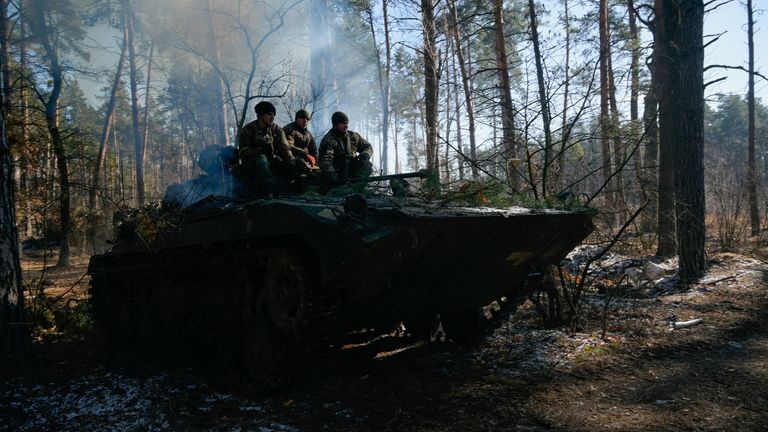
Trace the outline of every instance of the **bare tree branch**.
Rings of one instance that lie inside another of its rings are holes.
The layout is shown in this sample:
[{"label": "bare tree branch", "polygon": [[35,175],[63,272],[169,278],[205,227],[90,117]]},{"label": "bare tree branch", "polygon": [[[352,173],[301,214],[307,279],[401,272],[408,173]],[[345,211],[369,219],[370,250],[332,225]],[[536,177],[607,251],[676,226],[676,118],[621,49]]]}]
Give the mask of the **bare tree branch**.
[{"label": "bare tree branch", "polygon": [[[742,66],[734,66],[726,65],[715,64],[704,67],[703,71],[705,72],[710,69],[716,69],[714,68],[725,69],[729,69],[740,70],[749,73],[748,69]],[[757,72],[753,72],[753,75],[761,78],[768,81],[768,77],[765,76]]]}]

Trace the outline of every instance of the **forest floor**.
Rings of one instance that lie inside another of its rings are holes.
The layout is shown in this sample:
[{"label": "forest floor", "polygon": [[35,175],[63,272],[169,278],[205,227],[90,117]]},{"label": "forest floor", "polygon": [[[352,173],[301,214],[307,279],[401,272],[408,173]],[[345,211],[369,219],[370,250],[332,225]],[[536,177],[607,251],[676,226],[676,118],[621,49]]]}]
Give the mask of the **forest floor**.
[{"label": "forest floor", "polygon": [[[668,276],[640,289],[593,292],[586,297],[583,323],[576,332],[545,329],[530,302],[523,305],[491,335],[470,348],[447,342],[417,342],[401,336],[383,337],[359,347],[318,354],[304,370],[269,384],[222,382],[196,370],[116,361],[91,337],[61,337],[54,326],[38,338],[24,358],[0,359],[0,430],[26,431],[224,430],[229,431],[514,431],[565,430],[569,431],[720,430],[768,430],[768,264],[737,254],[713,255],[709,274],[683,292],[673,287]],[[75,266],[65,272],[46,268],[39,257],[24,259],[25,279],[31,286],[44,288],[46,299],[59,299],[56,307],[77,307],[77,299],[85,299],[88,280],[84,276],[87,258],[75,259]],[[702,325],[671,330],[670,322],[702,318]],[[622,260],[615,256],[606,268]]]}]

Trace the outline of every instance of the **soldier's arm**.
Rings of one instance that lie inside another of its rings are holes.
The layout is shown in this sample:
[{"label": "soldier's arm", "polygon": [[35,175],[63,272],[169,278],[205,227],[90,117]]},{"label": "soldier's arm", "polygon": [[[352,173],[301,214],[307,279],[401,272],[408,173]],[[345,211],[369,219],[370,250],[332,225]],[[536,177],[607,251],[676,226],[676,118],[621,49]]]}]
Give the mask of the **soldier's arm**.
[{"label": "soldier's arm", "polygon": [[242,128],[238,144],[238,158],[243,164],[247,164],[260,153],[260,149],[255,147],[254,136],[252,130],[246,126]]},{"label": "soldier's arm", "polygon": [[370,160],[373,154],[373,148],[371,144],[361,136],[357,133],[358,142],[357,151],[361,156],[364,155]]},{"label": "soldier's arm", "polygon": [[318,165],[323,172],[328,173],[336,173],[333,165],[334,153],[334,149],[331,140],[326,136],[321,142],[319,149],[319,158]]},{"label": "soldier's arm", "polygon": [[285,128],[284,130],[291,151],[294,157],[300,157],[298,156],[306,157],[307,151],[304,149],[295,145],[298,137],[297,136],[298,132],[291,129]]},{"label": "soldier's arm", "polygon": [[241,129],[238,145],[239,149],[249,148],[253,146],[253,138],[247,125]]},{"label": "soldier's arm", "polygon": [[275,151],[280,158],[285,162],[293,161],[294,158],[291,152],[291,149],[285,134],[281,128],[277,127],[276,129],[274,146],[275,144]]},{"label": "soldier's arm", "polygon": [[318,157],[318,148],[314,138],[311,133],[307,132],[309,136],[308,145],[307,147],[308,153],[317,159]]}]

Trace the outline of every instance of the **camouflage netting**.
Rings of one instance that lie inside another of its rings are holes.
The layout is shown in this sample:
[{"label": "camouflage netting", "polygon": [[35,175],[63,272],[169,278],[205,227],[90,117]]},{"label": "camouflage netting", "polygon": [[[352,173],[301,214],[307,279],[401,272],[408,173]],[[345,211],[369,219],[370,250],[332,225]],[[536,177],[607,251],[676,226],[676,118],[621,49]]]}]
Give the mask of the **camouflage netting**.
[{"label": "camouflage netting", "polygon": [[151,244],[157,237],[158,233],[170,231],[177,229],[181,222],[183,217],[182,209],[178,206],[165,204],[158,202],[150,202],[139,208],[131,208],[126,206],[122,206],[115,212],[113,217],[114,237],[116,241],[133,239],[135,235],[147,244]]}]

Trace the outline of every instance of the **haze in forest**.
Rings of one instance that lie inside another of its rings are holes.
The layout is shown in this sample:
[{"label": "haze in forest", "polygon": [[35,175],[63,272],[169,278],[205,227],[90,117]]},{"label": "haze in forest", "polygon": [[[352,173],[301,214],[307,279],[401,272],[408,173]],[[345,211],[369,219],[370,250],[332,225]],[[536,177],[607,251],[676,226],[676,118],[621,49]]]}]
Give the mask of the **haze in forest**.
[{"label": "haze in forest", "polygon": [[[447,189],[492,183],[501,194],[544,200],[565,192],[588,197],[626,214],[653,190],[659,154],[650,61],[653,55],[651,0],[603,2],[605,17],[593,2],[570,0],[527,1],[297,0],[292,2],[233,0],[27,0],[10,2],[8,44],[13,82],[10,137],[15,146],[21,197],[46,197],[21,209],[25,232],[35,236],[51,230],[50,203],[60,199],[60,219],[122,205],[140,205],[162,198],[167,187],[200,176],[196,158],[207,145],[237,145],[241,127],[254,118],[253,106],[262,99],[277,105],[277,124],[289,124],[298,108],[313,112],[310,127],[318,141],[329,130],[331,113],[342,110],[350,116],[350,127],[374,145],[373,166],[381,174],[432,168]],[[746,8],[739,2],[717,1],[704,18],[705,65],[718,65],[703,73],[708,97],[706,137],[744,123],[746,71],[745,38]],[[746,142],[708,142],[712,166],[722,163],[733,168],[746,157]],[[758,121],[762,116],[768,84],[757,75]],[[53,184],[72,174],[74,192],[58,194]],[[766,37],[758,10],[755,47],[764,49]],[[33,142],[48,142],[51,127],[60,132],[49,147],[33,146]],[[766,160],[768,149],[763,138],[757,144],[758,160]],[[739,157],[723,159],[721,153],[734,151]],[[766,59],[757,55],[758,73]],[[741,136],[733,130],[720,136]]]}]

